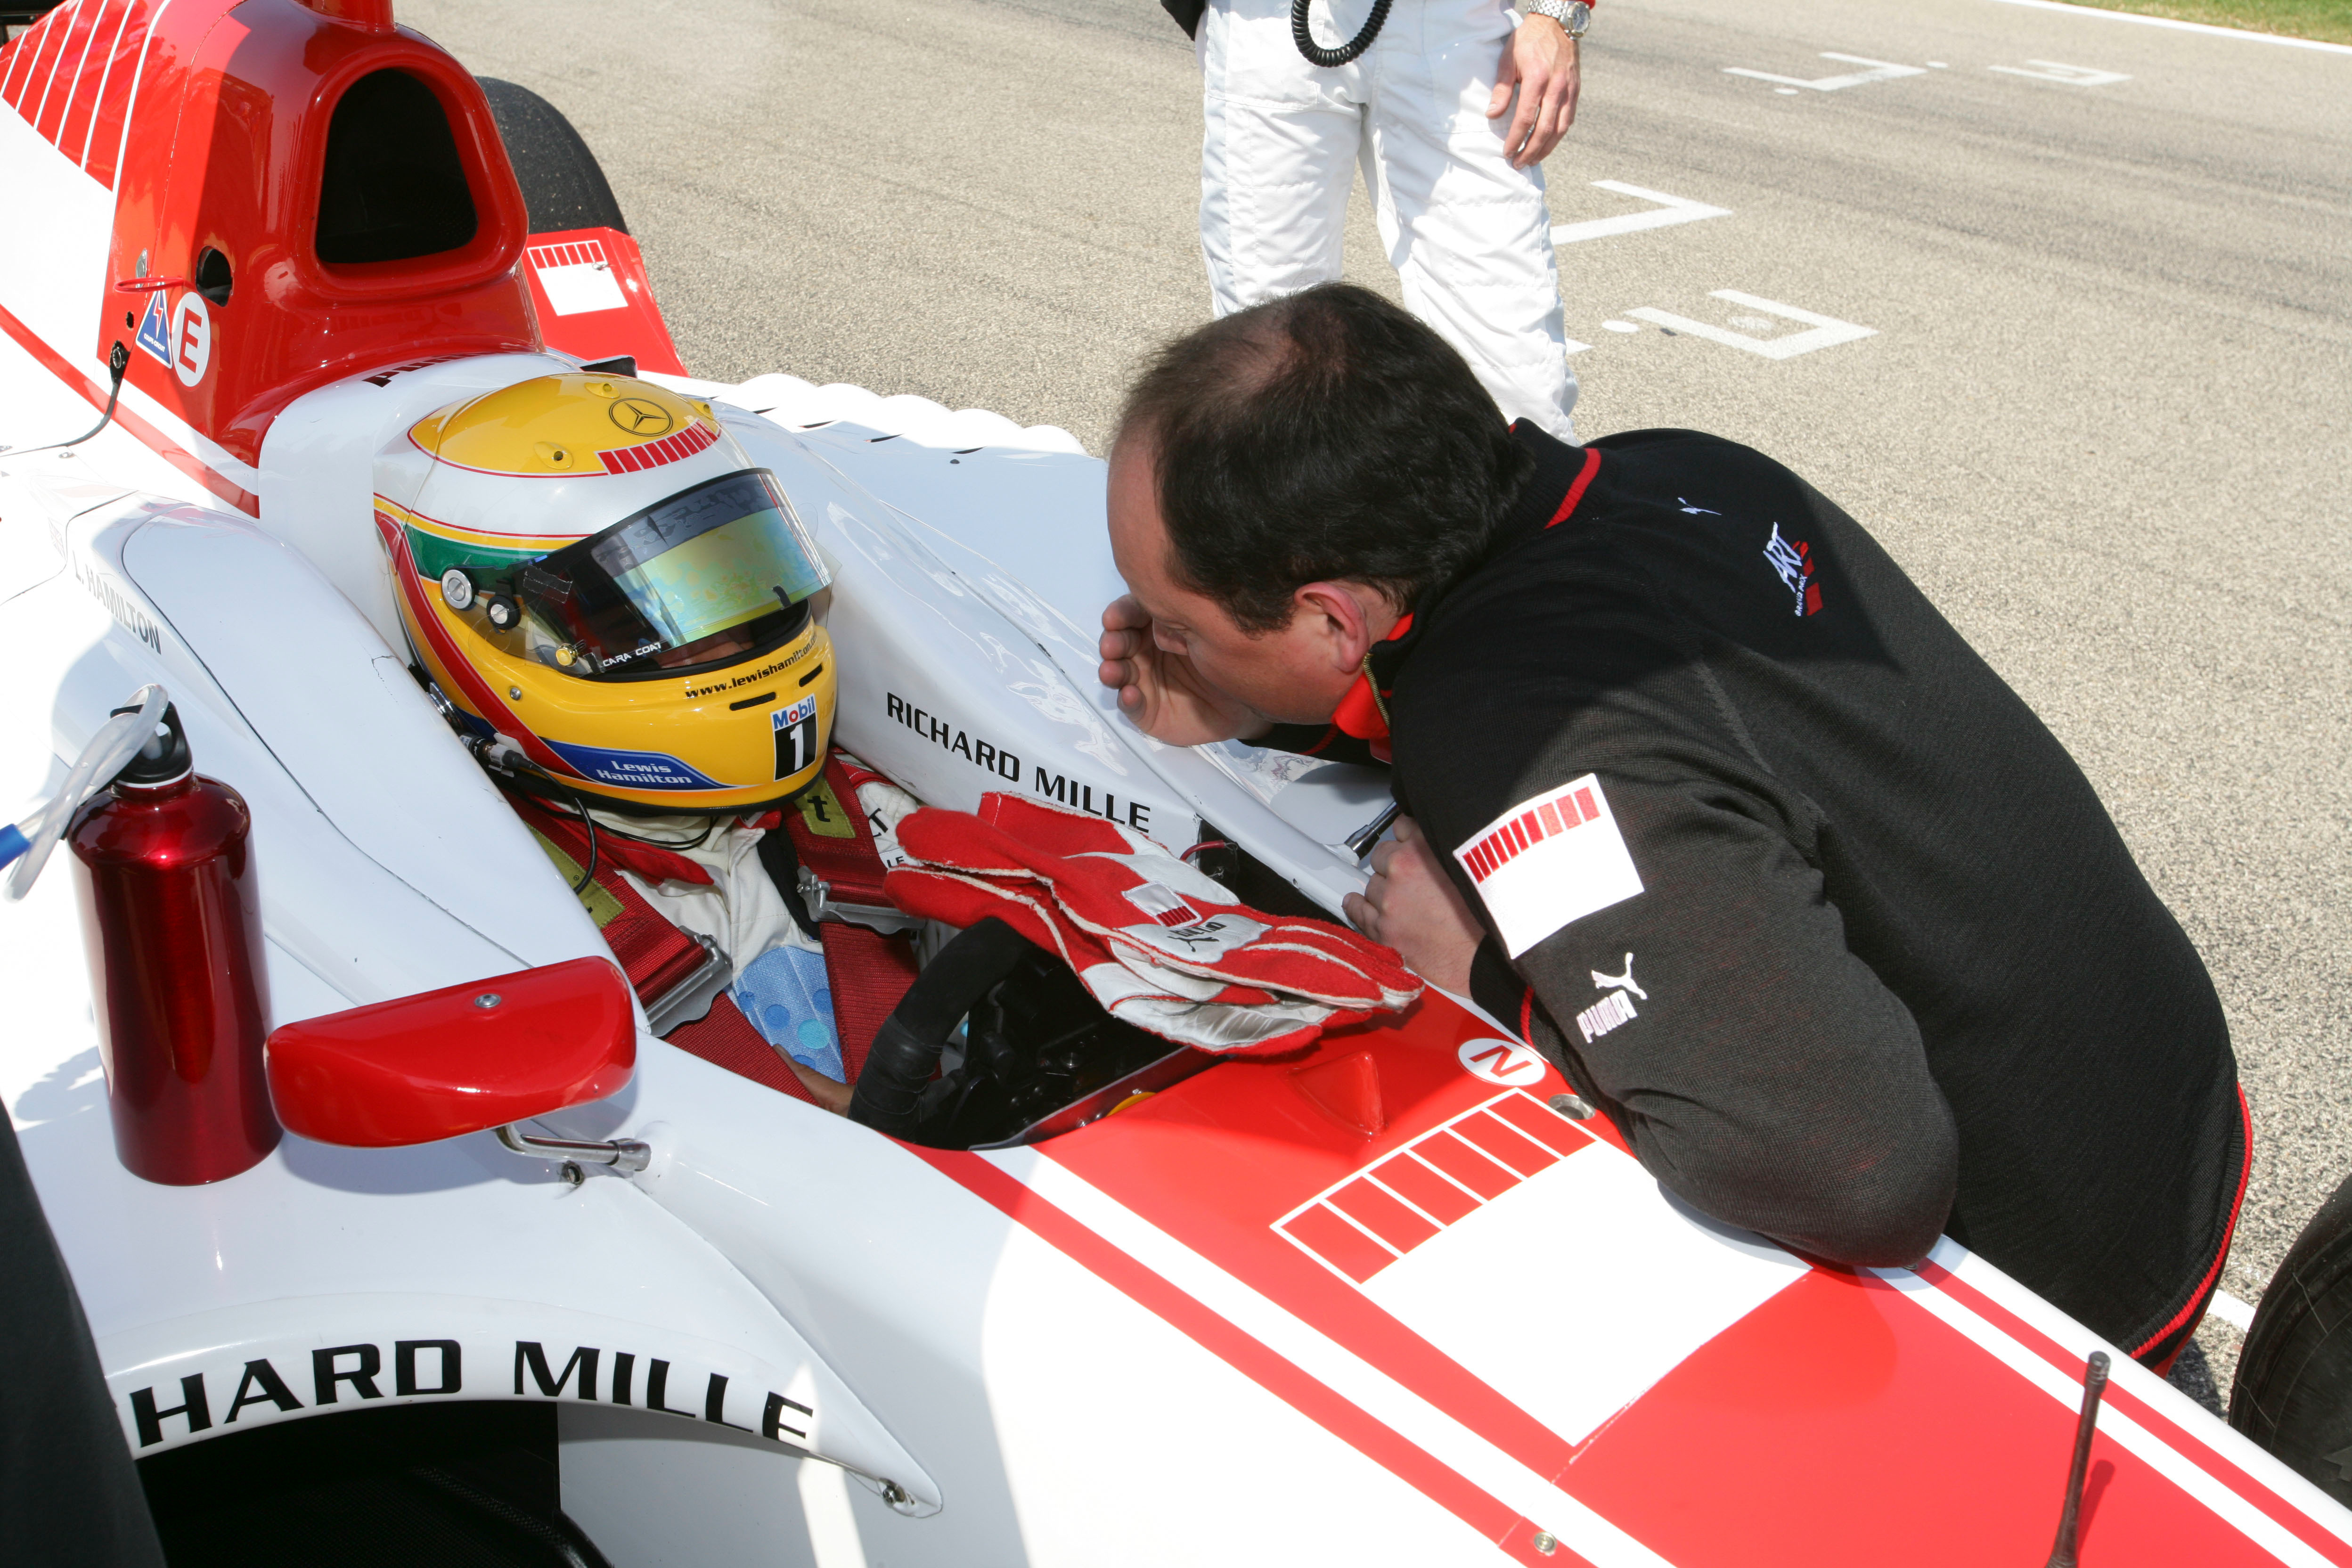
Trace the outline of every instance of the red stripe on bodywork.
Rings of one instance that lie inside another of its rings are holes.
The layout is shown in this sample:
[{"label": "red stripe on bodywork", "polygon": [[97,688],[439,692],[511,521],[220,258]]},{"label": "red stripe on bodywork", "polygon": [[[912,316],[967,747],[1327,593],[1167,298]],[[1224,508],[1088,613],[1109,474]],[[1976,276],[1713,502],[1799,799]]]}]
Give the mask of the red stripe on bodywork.
[{"label": "red stripe on bodywork", "polygon": [[[1295,1059],[1269,1065],[1237,1059],[1036,1151],[1442,1411],[1681,1568],[1859,1568],[1895,1554],[1925,1563],[2038,1563],[2047,1554],[2071,1448],[2074,1409],[2002,1364],[1907,1289],[1833,1270],[1812,1269],[1685,1358],[1576,1447],[1271,1228],[1294,1205],[1383,1166],[1405,1144],[1485,1172],[1491,1194],[1517,1183],[1451,1131],[1428,1137],[1425,1129],[1463,1117],[1498,1137],[1514,1126],[1547,1151],[1607,1131],[1603,1122],[1530,1128],[1559,1079],[1506,1100],[1457,1068],[1459,1044],[1484,1033],[1460,1011],[1432,998],[1387,1025],[1332,1031],[1312,1055],[1372,1054],[1391,1127],[1370,1142],[1302,1109]],[[1435,1497],[1423,1475],[1466,1492],[1478,1510],[1501,1510],[1496,1500],[979,1156],[914,1151],[1351,1445]],[[2137,1568],[2178,1562],[2227,1568],[2271,1560],[2235,1528],[2119,1444],[2099,1440],[2084,1513],[2084,1568]],[[1610,1345],[1565,1343],[1529,1323],[1517,1326],[1528,1356],[1606,1357]],[[2117,1391],[2118,1408],[2201,1465],[2196,1443]],[[2345,1551],[2295,1521],[2283,1500],[2255,1500],[2340,1564]],[[1484,1530],[1494,1513],[1456,1513]],[[1533,1562],[1512,1535],[1505,1549]]]},{"label": "red stripe on bodywork", "polygon": [[1555,1163],[1561,1156],[1549,1148],[1537,1143],[1489,1114],[1484,1113],[1457,1121],[1453,1131],[1524,1179]]},{"label": "red stripe on bodywork", "polygon": [[61,144],[61,130],[81,86],[82,68],[89,58],[92,39],[102,6],[97,0],[85,0],[73,10],[35,130],[54,144]]},{"label": "red stripe on bodywork", "polygon": [[1355,1226],[1321,1203],[1316,1203],[1287,1221],[1280,1227],[1294,1241],[1353,1281],[1362,1283],[1395,1260],[1393,1255]]},{"label": "red stripe on bodywork", "polygon": [[[2105,1401],[2221,1484],[2334,1563],[2352,1565],[2352,1548],[2280,1500],[2275,1494],[2125,1388],[2110,1382]],[[1932,1263],[1919,1269],[1919,1278],[1947,1294],[2071,1378],[2081,1379],[2084,1362],[1970,1283]]]},{"label": "red stripe on bodywork", "polygon": [[1483,1201],[1494,1199],[1517,1184],[1517,1176],[1448,1131],[1416,1143],[1414,1152],[1443,1173],[1475,1193]]},{"label": "red stripe on bodywork", "polygon": [[97,10],[69,106],[60,123],[57,142],[61,153],[81,165],[90,130],[107,78],[117,37],[129,14],[129,0],[105,0]]},{"label": "red stripe on bodywork", "polygon": [[1401,1153],[1373,1168],[1372,1176],[1442,1224],[1450,1225],[1475,1210],[1480,1201],[1410,1153]]},{"label": "red stripe on bodywork", "polygon": [[[1572,1471],[1576,1495],[1681,1568],[1821,1568],[1901,1560],[1922,1564],[2041,1564],[2050,1552],[2071,1457],[2075,1411],[1990,1360],[1968,1337],[1877,1278],[1815,1268],[1682,1363],[1586,1445]],[[2149,1568],[2156,1563],[2240,1568],[2275,1560],[2121,1445],[2102,1435],[2095,1443],[2079,1558],[2084,1568]]]},{"label": "red stripe on bodywork", "polygon": [[70,93],[77,46],[87,37],[87,10],[77,6],[52,12],[56,47],[46,53],[37,89],[28,89],[26,118],[45,139],[54,141],[53,111],[60,119]]},{"label": "red stripe on bodywork", "polygon": [[114,184],[141,56],[147,47],[152,15],[144,0],[131,0],[115,41],[98,106],[83,153],[84,171],[110,190]]},{"label": "red stripe on bodywork", "polygon": [[33,46],[28,43],[32,36],[29,30],[5,44],[0,44],[0,62],[5,62],[5,69],[0,69],[0,100],[13,110],[16,106],[17,84],[29,61]]},{"label": "red stripe on bodywork", "polygon": [[1359,1179],[1331,1194],[1326,1201],[1401,1254],[1408,1252],[1437,1233],[1434,1226],[1370,1183]]},{"label": "red stripe on bodywork", "polygon": [[16,42],[29,53],[26,71],[16,83],[9,102],[29,124],[35,120],[41,106],[43,93],[54,68],[58,44],[65,30],[66,16],[53,11]]},{"label": "red stripe on bodywork", "polygon": [[[1297,1065],[1230,1060],[1184,1085],[1190,1092],[1170,1099],[1171,1091],[1040,1151],[1252,1286],[1544,1478],[1562,1478],[1575,1452],[1560,1436],[1270,1228],[1304,1198],[1339,1184],[1408,1144],[1440,1165],[1469,1172],[1468,1186],[1485,1199],[1513,1190],[1519,1179],[1448,1132],[1425,1131],[1498,1098],[1495,1086],[1462,1071],[1456,1054],[1461,1042],[1488,1034],[1470,1015],[1434,998],[1418,1005],[1401,1022],[1333,1031],[1314,1047],[1318,1056],[1376,1052],[1391,1127],[1370,1142],[1325,1117],[1296,1118],[1307,1103],[1286,1079]],[[1564,1085],[1552,1074],[1541,1093],[1557,1093]]]},{"label": "red stripe on bodywork", "polygon": [[1384,1468],[1524,1563],[1593,1568],[1589,1560],[1561,1545],[1549,1555],[1538,1554],[1515,1511],[1111,1244],[983,1158],[971,1153],[907,1146],[908,1152],[997,1209],[1346,1444]]},{"label": "red stripe on bodywork", "polygon": [[1491,1113],[1509,1123],[1515,1130],[1561,1156],[1575,1152],[1582,1144],[1581,1136],[1554,1115],[1538,1109],[1523,1097],[1510,1097],[1495,1105]]},{"label": "red stripe on bodywork", "polygon": [[[258,516],[259,499],[172,440],[150,422],[117,402],[112,420],[167,461],[217,497],[252,516]],[[0,306],[0,327],[46,369],[95,408],[102,411],[108,401],[107,390],[78,371],[20,320]]]}]

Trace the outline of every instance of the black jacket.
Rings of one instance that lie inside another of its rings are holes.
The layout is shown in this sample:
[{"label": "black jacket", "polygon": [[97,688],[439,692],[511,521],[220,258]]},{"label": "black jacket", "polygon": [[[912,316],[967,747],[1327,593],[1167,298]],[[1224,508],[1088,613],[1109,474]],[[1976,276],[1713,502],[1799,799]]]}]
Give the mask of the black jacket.
[{"label": "black jacket", "polygon": [[[2248,1149],[2225,1020],[2199,954],[2143,878],[2086,779],[2053,737],[1859,525],[1782,466],[1735,443],[1687,431],[1642,431],[1573,448],[1520,426],[1538,467],[1482,566],[1417,605],[1408,630],[1372,658],[1391,727],[1396,792],[1490,928],[1473,977],[1481,1005],[1519,1026],[1617,1124],[1649,1171],[1702,1210],[1840,1263],[1906,1264],[1946,1231],[2135,1354],[2166,1353],[2212,1283],[2242,1192]],[[1292,730],[1267,741],[1334,755],[1356,745]]]}]

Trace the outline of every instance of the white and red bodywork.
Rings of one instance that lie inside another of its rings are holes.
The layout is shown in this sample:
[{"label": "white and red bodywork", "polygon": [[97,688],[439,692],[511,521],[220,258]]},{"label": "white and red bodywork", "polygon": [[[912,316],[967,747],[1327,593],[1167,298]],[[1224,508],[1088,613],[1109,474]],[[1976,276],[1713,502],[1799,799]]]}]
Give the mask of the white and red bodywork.
[{"label": "white and red bodywork", "polygon": [[[1571,1122],[1546,1103],[1568,1086],[1505,1031],[1442,995],[1281,1061],[1230,1061],[1079,1131],[1020,1149],[949,1153],[902,1145],[641,1036],[635,1078],[619,1095],[541,1120],[561,1135],[644,1139],[651,1167],[570,1187],[478,1135],[408,1149],[341,1150],[292,1137],[257,1168],[206,1188],[156,1187],[125,1173],[110,1145],[69,879],[59,872],[0,916],[0,972],[16,1000],[0,1078],[139,1453],[383,1402],[524,1397],[561,1402],[565,1506],[617,1563],[1582,1563],[1602,1568],[1919,1563],[2037,1564],[2050,1549],[2091,1333],[1949,1242],[1917,1270],[1837,1270],[1706,1220],[1662,1192],[1601,1121]],[[1093,684],[1087,624],[1115,584],[1101,531],[1101,468],[1058,432],[773,375],[730,388],[684,380],[633,243],[610,230],[533,236],[478,87],[444,52],[355,0],[328,15],[283,0],[76,0],[0,52],[0,191],[19,242],[1,249],[0,577],[11,655],[0,689],[10,800],[32,800],[135,685],[169,684],[204,771],[232,781],[253,805],[276,1023],[603,951],[593,923],[411,680],[369,511],[371,461],[388,435],[457,396],[622,353],[705,397],[784,485],[835,563],[842,742],[929,802],[963,807],[1010,781],[1185,844],[1208,821],[1328,907],[1360,879],[1344,842],[1385,795],[1356,770],[1287,771],[1238,749],[1172,752],[1135,733]],[[2120,1353],[2088,1485],[2085,1564],[2352,1564],[2352,1517]],[[424,81],[446,110],[480,223],[473,242],[429,262],[327,268],[311,252],[326,118],[350,81],[389,67]],[[25,449],[79,433],[106,399],[105,352],[155,308],[167,330],[134,350],[113,427],[72,453]],[[185,283],[207,247],[235,269],[230,302],[208,309]]]}]

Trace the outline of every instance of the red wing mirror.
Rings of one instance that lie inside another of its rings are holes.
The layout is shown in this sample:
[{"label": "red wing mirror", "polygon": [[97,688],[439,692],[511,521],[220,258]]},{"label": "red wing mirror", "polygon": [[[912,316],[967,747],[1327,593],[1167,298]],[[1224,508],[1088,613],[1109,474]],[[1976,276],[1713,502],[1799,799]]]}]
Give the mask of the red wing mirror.
[{"label": "red wing mirror", "polygon": [[407,1146],[458,1136],[608,1097],[626,1085],[635,1068],[635,1027],[628,984],[613,963],[593,956],[507,974],[285,1025],[269,1035],[266,1047],[267,1081],[280,1121],[288,1131],[323,1143],[362,1147]]}]

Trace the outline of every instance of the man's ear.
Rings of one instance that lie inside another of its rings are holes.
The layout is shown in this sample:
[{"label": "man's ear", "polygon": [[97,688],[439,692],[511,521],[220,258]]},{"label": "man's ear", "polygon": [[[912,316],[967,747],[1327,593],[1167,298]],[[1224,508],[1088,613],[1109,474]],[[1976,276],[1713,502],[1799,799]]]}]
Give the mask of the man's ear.
[{"label": "man's ear", "polygon": [[1380,634],[1371,622],[1378,595],[1360,585],[1333,582],[1318,582],[1302,585],[1294,595],[1294,625],[1300,616],[1312,617],[1300,628],[1325,645],[1326,654],[1333,669],[1355,671]]}]

